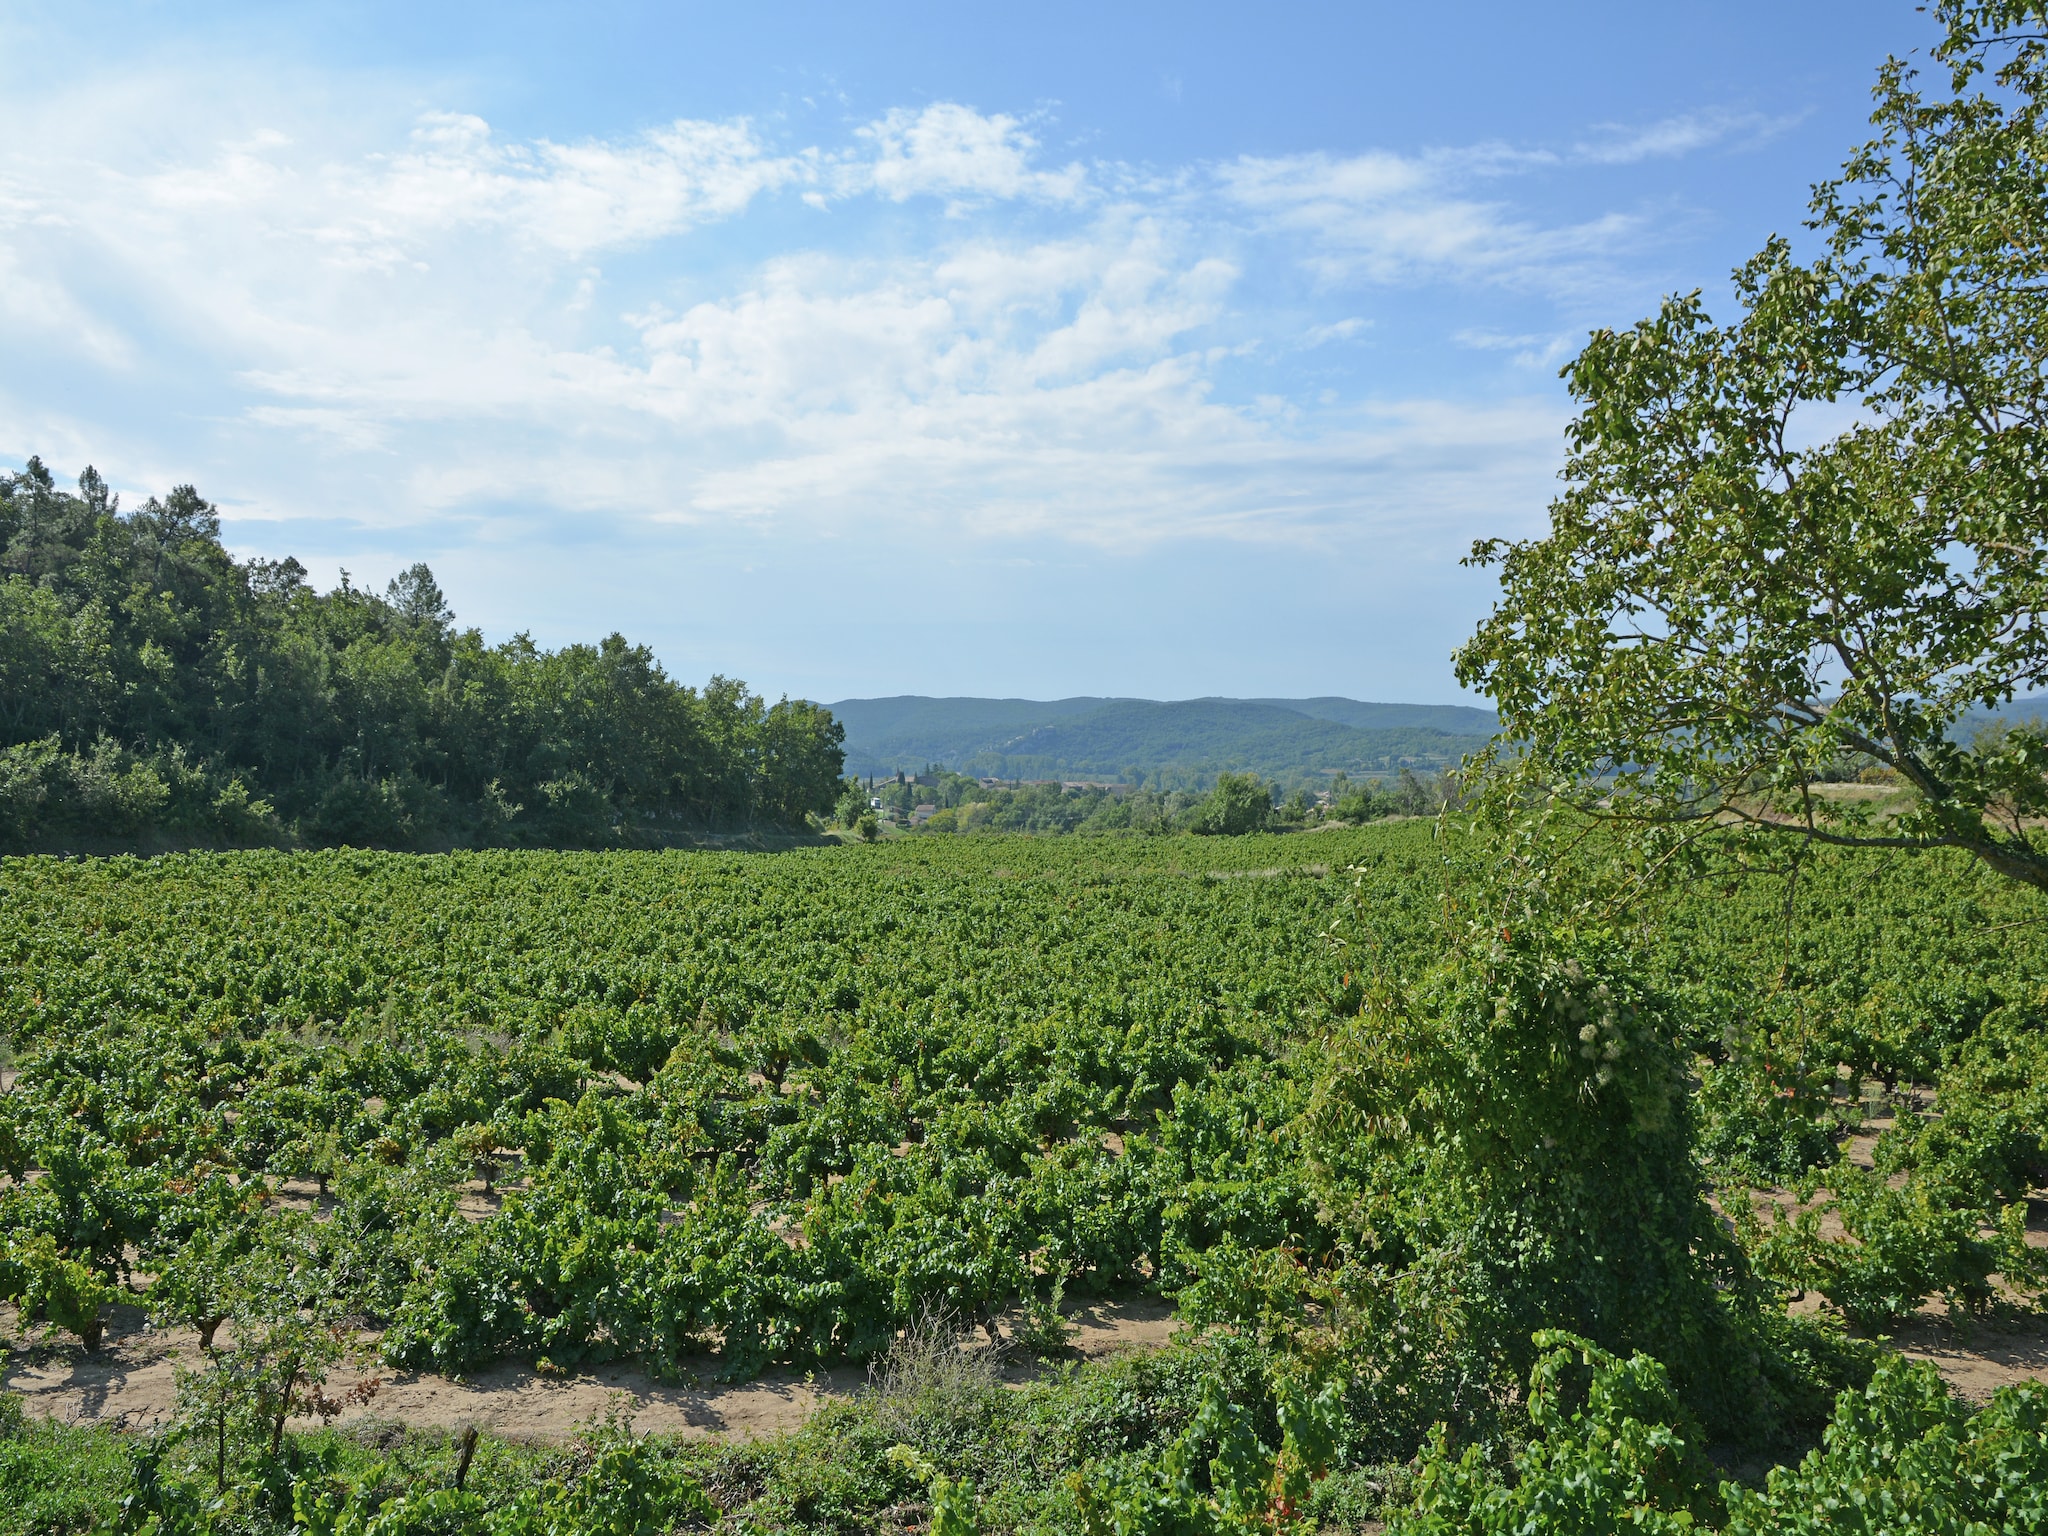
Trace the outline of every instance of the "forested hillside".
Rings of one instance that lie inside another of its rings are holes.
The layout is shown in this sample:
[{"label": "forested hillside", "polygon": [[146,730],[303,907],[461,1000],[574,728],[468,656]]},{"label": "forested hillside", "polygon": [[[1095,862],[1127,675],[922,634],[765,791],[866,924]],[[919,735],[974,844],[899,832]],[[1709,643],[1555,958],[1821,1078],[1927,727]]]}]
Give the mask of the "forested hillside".
[{"label": "forested hillside", "polygon": [[859,775],[885,775],[934,763],[958,772],[1008,778],[1088,778],[1140,783],[1163,790],[1207,788],[1222,772],[1253,772],[1286,786],[1340,772],[1356,777],[1395,774],[1404,766],[1441,771],[1483,745],[1496,724],[1490,712],[1468,707],[1368,703],[1340,698],[1246,700],[1211,698],[1177,701],[1085,697],[1051,701],[909,697],[841,701],[830,707],[847,728],[847,769]]},{"label": "forested hillside", "polygon": [[769,704],[737,681],[715,676],[700,690],[670,680],[649,650],[618,636],[547,652],[523,634],[496,646],[460,628],[427,566],[415,565],[377,594],[349,583],[317,593],[296,559],[235,561],[222,546],[216,510],[188,485],[126,514],[90,467],[70,493],[34,458],[20,474],[0,476],[0,848],[150,846],[169,841],[314,843],[407,848],[484,844],[607,844],[653,841],[683,829],[793,828],[833,804],[842,763],[841,730],[827,710],[799,700]]}]

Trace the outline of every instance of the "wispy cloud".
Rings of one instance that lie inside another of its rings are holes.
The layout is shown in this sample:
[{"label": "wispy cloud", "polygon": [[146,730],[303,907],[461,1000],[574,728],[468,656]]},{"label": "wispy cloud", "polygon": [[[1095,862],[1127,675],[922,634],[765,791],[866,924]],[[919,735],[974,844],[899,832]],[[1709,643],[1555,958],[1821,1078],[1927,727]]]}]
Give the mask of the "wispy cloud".
[{"label": "wispy cloud", "polygon": [[1710,149],[1751,150],[1795,126],[1802,118],[1716,109],[1678,115],[1644,126],[1601,124],[1567,149],[1488,142],[1411,154],[1377,151],[1348,156],[1315,153],[1275,157],[1243,157],[1213,168],[1220,194],[1271,230],[1304,242],[1301,260],[1325,281],[1390,284],[1445,279],[1557,294],[1584,294],[1608,282],[1617,263],[1640,252],[1655,236],[1652,219],[1642,211],[1618,209],[1566,223],[1534,219],[1503,194],[1510,177],[1588,165],[1628,165]]},{"label": "wispy cloud", "polygon": [[327,261],[385,267],[415,259],[436,239],[457,231],[484,232],[571,258],[646,243],[740,213],[762,192],[814,176],[816,155],[770,155],[744,120],[723,123],[678,121],[622,141],[504,143],[475,115],[431,111],[418,119],[404,148],[351,162],[305,161],[289,136],[273,130],[227,145],[207,162],[175,165],[134,178],[141,202],[168,215],[243,213],[281,237],[314,240]]},{"label": "wispy cloud", "polygon": [[1718,109],[1672,116],[1646,126],[1601,124],[1573,149],[1573,158],[1590,163],[1616,165],[1634,164],[1647,159],[1675,157],[1714,147],[1751,150],[1798,125],[1804,114],[1778,116]]},{"label": "wispy cloud", "polygon": [[953,200],[1032,198],[1055,202],[1073,202],[1086,191],[1086,174],[1078,164],[1051,171],[1035,166],[1039,142],[1020,120],[1003,114],[984,115],[960,104],[939,102],[915,112],[899,107],[855,133],[866,153],[852,162],[854,187],[864,186],[897,203],[922,194]]},{"label": "wispy cloud", "polygon": [[[912,528],[1123,547],[1194,537],[1299,542],[1369,526],[1377,537],[1435,537],[1459,518],[1542,501],[1562,419],[1554,399],[1499,404],[1243,382],[1244,361],[1353,340],[1374,325],[1372,291],[1422,282],[1551,295],[1583,291],[1649,237],[1637,211],[1546,222],[1510,200],[1515,175],[1572,162],[1676,153],[1762,129],[1730,117],[1598,135],[1570,153],[1492,144],[1418,154],[1300,154],[1161,168],[1056,162],[1041,141],[1045,121],[944,102],[884,112],[826,144],[787,144],[751,120],[680,120],[606,139],[509,138],[472,113],[434,110],[352,142],[341,115],[277,100],[209,119],[197,102],[168,139],[111,129],[73,101],[49,107],[0,164],[0,349],[65,347],[107,373],[194,380],[179,396],[245,467],[273,443],[275,507],[397,526],[515,504],[658,523],[763,525],[830,532]],[[830,234],[762,249],[748,215],[764,202],[797,197],[833,211]],[[19,382],[0,382],[0,449],[70,427],[25,401]],[[1300,263],[1336,295],[1314,307],[1268,306],[1267,286]],[[1557,337],[1464,330],[1457,343],[1549,362]],[[329,467],[316,485],[299,473],[306,451]]]},{"label": "wispy cloud", "polygon": [[1310,329],[1303,339],[1303,345],[1310,348],[1353,339],[1369,328],[1372,322],[1362,317],[1352,316],[1333,322],[1316,326]]},{"label": "wispy cloud", "polygon": [[1222,195],[1269,229],[1303,242],[1301,260],[1326,281],[1363,281],[1382,285],[1443,278],[1549,291],[1584,287],[1597,267],[1634,247],[1644,236],[1644,219],[1635,213],[1614,212],[1570,224],[1548,225],[1526,218],[1502,200],[1471,196],[1475,185],[1543,158],[1485,145],[1475,150],[1406,156],[1380,152],[1348,157],[1314,154],[1272,158],[1244,157],[1216,168]]},{"label": "wispy cloud", "polygon": [[432,113],[422,119],[407,150],[351,172],[334,173],[334,192],[361,205],[360,225],[367,233],[389,228],[408,233],[461,227],[502,229],[513,238],[547,246],[571,257],[648,242],[742,212],[757,195],[812,174],[815,155],[776,155],[766,152],[747,121],[711,122],[681,120],[620,142],[504,144],[483,120],[468,114]]},{"label": "wispy cloud", "polygon": [[1473,350],[1511,353],[1517,365],[1533,368],[1554,369],[1575,352],[1584,341],[1583,335],[1573,332],[1546,334],[1514,334],[1471,328],[1456,331],[1451,338],[1458,346]]}]

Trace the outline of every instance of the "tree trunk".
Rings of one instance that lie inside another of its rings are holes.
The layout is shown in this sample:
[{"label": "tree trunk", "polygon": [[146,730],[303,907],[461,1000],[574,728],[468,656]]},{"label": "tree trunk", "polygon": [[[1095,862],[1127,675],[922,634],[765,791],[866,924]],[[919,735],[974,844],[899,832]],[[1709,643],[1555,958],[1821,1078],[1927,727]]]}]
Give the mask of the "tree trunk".
[{"label": "tree trunk", "polygon": [[280,1450],[285,1423],[290,1411],[292,1394],[299,1368],[297,1360],[293,1358],[287,1370],[276,1411],[270,1443],[270,1455],[274,1461]]}]

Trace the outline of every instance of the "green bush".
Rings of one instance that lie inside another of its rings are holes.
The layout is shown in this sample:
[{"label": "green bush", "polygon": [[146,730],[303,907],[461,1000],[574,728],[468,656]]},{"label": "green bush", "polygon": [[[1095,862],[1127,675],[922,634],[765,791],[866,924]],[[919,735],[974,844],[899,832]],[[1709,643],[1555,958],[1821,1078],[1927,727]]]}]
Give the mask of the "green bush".
[{"label": "green bush", "polygon": [[1934,1366],[1893,1358],[1881,1365],[1865,1390],[1842,1394],[1822,1444],[1795,1468],[1774,1469],[1761,1492],[1726,1487],[1729,1536],[1972,1536],[1978,1532],[2033,1533],[2048,1531],[2048,1388],[2039,1383],[2000,1389],[1988,1406],[1973,1414],[1953,1399]]},{"label": "green bush", "polygon": [[1457,1298],[1442,1320],[1517,1377],[1534,1365],[1528,1341],[1540,1329],[1566,1327],[1613,1351],[1648,1351],[1669,1366],[1681,1397],[1720,1435],[1749,1439],[1778,1432],[1780,1410],[1746,1334],[1760,1307],[1740,1260],[1702,1197],[1682,1067],[1666,1018],[1668,1003],[1640,978],[1629,953],[1613,936],[1533,925],[1472,929],[1411,986],[1384,975],[1372,984],[1359,1018],[1333,1035],[1307,1133],[1320,1194],[1371,1264],[1435,1274],[1441,1295]]},{"label": "green bush", "polygon": [[[1389,1520],[1389,1536],[1500,1536],[1512,1532],[1541,1532],[1548,1536],[1602,1536],[1625,1529],[1651,1536],[1678,1536],[1719,1513],[1708,1463],[1698,1449],[1701,1435],[1673,1393],[1662,1365],[1641,1353],[1624,1360],[1567,1333],[1539,1332],[1533,1341],[1540,1354],[1531,1372],[1527,1410],[1532,1439],[1513,1455],[1511,1476],[1491,1462],[1479,1444],[1454,1455],[1445,1426],[1436,1427],[1419,1461],[1416,1503]],[[1590,1380],[1571,1380],[1579,1366],[1590,1372]]]},{"label": "green bush", "polygon": [[72,1425],[26,1416],[20,1396],[0,1393],[0,1536],[78,1536],[115,1529],[129,1474],[129,1460],[121,1438],[105,1427]]},{"label": "green bush", "polygon": [[1826,1117],[1831,1103],[1820,1080],[1791,1068],[1770,1069],[1752,1061],[1738,1060],[1702,1067],[1701,1086],[1694,1100],[1698,1153],[1703,1162],[1722,1176],[1771,1185],[1791,1183],[1813,1168],[1828,1166],[1836,1160],[1834,1129]]},{"label": "green bush", "polygon": [[239,774],[211,769],[189,758],[182,745],[175,744],[148,757],[138,757],[107,736],[98,737],[89,751],[67,752],[58,737],[50,736],[0,749],[0,848],[25,848],[76,837],[91,842],[134,839],[156,831],[245,843],[277,841],[283,834],[270,803],[255,797]]},{"label": "green bush", "polygon": [[1279,1443],[1276,1448],[1262,1442],[1252,1407],[1213,1379],[1187,1427],[1156,1456],[1126,1456],[1104,1467],[1086,1466],[1069,1480],[1085,1536],[1227,1536],[1286,1528],[1303,1511],[1314,1483],[1325,1474],[1336,1452],[1341,1433],[1343,1404],[1340,1385],[1282,1370],[1270,1379]]},{"label": "green bush", "polygon": [[1266,829],[1273,816],[1272,791],[1256,774],[1226,773],[1220,774],[1209,797],[1201,806],[1190,823],[1190,831],[1204,835],[1241,835]]},{"label": "green bush", "polygon": [[88,1351],[97,1351],[101,1342],[104,1308],[124,1295],[91,1266],[61,1253],[55,1240],[46,1233],[11,1236],[0,1249],[0,1298],[18,1303],[24,1321],[45,1320],[79,1337]]},{"label": "green bush", "polygon": [[[1998,1295],[1995,1279],[2023,1298],[2048,1288],[2048,1252],[2026,1243],[2026,1196],[2048,1167],[2048,1047],[2033,1008],[2007,1007],[1993,1011],[1951,1056],[1939,1075],[1934,1114],[1901,1109],[1894,1126],[1877,1139],[1870,1170],[1846,1164],[1824,1174],[1810,1173],[1794,1184],[1808,1210],[1759,1222],[1738,1206],[1737,1219],[1758,1270],[1788,1286],[1820,1292],[1858,1324],[1874,1327],[1908,1315],[1930,1296],[1943,1296],[1953,1310],[1980,1312]],[[1843,1239],[1824,1238],[1820,1222],[1830,1213],[1842,1222]]]},{"label": "green bush", "polygon": [[654,1445],[618,1430],[602,1433],[587,1464],[570,1480],[552,1479],[495,1506],[478,1495],[458,1488],[416,1489],[392,1496],[377,1488],[334,1490],[303,1481],[292,1492],[294,1528],[314,1536],[663,1536],[688,1522],[709,1522],[719,1514],[696,1482]]}]

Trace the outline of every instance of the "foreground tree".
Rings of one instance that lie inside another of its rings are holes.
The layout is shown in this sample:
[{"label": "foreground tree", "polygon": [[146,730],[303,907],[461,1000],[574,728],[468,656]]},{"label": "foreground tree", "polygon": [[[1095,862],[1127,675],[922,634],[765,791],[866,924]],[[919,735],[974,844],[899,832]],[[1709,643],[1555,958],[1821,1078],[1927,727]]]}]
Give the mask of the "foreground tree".
[{"label": "foreground tree", "polygon": [[[2048,91],[2048,5],[2036,0],[1938,4],[1948,95],[1930,100],[1910,66],[1889,60],[1877,86],[1876,137],[1814,194],[1811,219],[1822,253],[1804,264],[1778,239],[1734,275],[1741,318],[1716,326],[1695,292],[1627,331],[1598,331],[1565,374],[1581,408],[1547,537],[1477,544],[1472,561],[1501,567],[1502,600],[1457,658],[1459,680],[1495,699],[1510,749],[1495,748],[1495,793],[1509,800],[1542,793],[1677,841],[1707,829],[1862,846],[1964,849],[2005,875],[2048,890],[2048,853],[2028,836],[2027,820],[2048,812],[2048,738],[2025,729],[1961,740],[1974,719],[2048,682],[2048,145],[2042,116]],[[1843,763],[1889,768],[1914,792],[1910,807],[1881,821],[1815,795],[1815,775]]]}]

